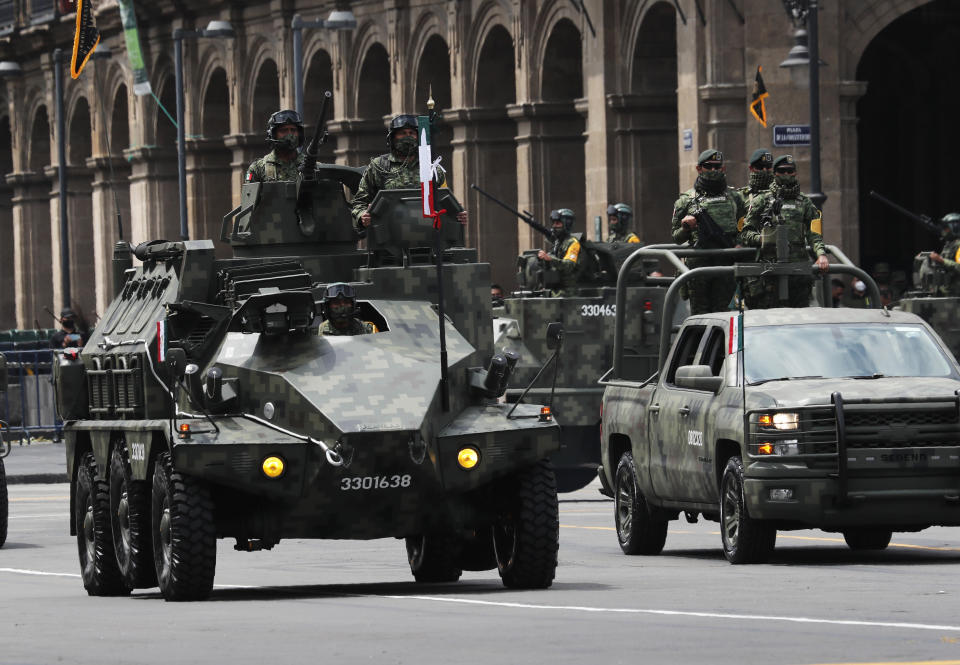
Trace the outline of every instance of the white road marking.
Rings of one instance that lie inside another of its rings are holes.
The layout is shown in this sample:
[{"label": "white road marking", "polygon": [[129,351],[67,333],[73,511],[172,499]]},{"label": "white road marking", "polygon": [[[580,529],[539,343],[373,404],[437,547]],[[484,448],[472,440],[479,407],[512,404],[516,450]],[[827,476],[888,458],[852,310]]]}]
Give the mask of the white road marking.
[{"label": "white road marking", "polygon": [[731,620],[765,621],[775,621],[792,623],[819,624],[910,629],[915,630],[951,631],[960,631],[960,625],[943,625],[912,623],[854,620],[820,619],[822,618],[742,614],[630,608],[613,608],[582,606],[544,605],[445,597],[390,595],[376,595],[375,597],[397,600],[420,600],[434,602],[456,603],[508,608],[593,613],[612,613],[691,617]]},{"label": "white road marking", "polygon": [[46,519],[57,518],[62,519],[70,517],[64,514],[42,514],[40,515],[19,515],[9,516],[9,520],[20,519],[39,519],[41,518]]},{"label": "white road marking", "polygon": [[78,578],[82,575],[73,573],[60,573],[10,568],[0,568],[0,573],[7,573],[25,575],[40,576],[61,577]]}]

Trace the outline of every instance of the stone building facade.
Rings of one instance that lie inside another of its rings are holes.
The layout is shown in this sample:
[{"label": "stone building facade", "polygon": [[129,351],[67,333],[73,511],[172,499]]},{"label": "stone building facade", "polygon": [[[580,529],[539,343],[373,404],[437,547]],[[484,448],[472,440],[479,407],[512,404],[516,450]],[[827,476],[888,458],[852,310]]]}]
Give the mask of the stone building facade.
[{"label": "stone building facade", "polygon": [[[725,151],[731,183],[746,182],[745,156],[758,146],[771,147],[773,124],[809,123],[807,79],[803,71],[778,68],[792,44],[793,28],[779,0],[584,0],[585,14],[570,0],[378,0],[334,1],[254,0],[136,3],[143,51],[154,96],[135,96],[115,0],[95,2],[97,24],[113,57],[92,60],[78,80],[66,79],[64,108],[67,148],[63,165],[56,154],[53,49],[70,49],[74,18],[49,0],[0,0],[0,59],[18,61],[24,74],[0,85],[0,265],[0,328],[44,326],[43,308],[71,301],[89,314],[103,311],[111,298],[110,259],[115,241],[179,237],[176,143],[175,104],[172,31],[179,27],[204,27],[210,19],[230,21],[235,38],[184,41],[185,118],[189,236],[219,238],[222,216],[238,202],[243,173],[250,161],[266,152],[265,121],[273,110],[294,106],[291,17],[324,17],[333,9],[352,9],[359,23],[354,31],[304,30],[305,116],[315,115],[323,89],[332,89],[334,105],[323,160],[362,166],[385,148],[385,124],[394,113],[423,111],[429,88],[444,111],[442,128],[435,137],[452,189],[472,213],[467,236],[504,286],[511,285],[517,252],[543,244],[542,238],[468,188],[472,182],[544,220],[554,207],[576,210],[578,229],[595,238],[595,220],[611,202],[626,201],[636,209],[635,229],[646,243],[667,240],[671,209],[678,192],[693,184],[696,154],[710,146]],[[932,161],[949,158],[954,147],[948,110],[920,108],[918,97],[952,104],[957,93],[937,73],[957,70],[949,30],[960,24],[957,3],[947,0],[822,0],[820,14],[822,159],[825,239],[866,264],[884,259],[905,268],[913,251],[932,241],[920,231],[903,227],[864,197],[867,189],[887,187],[891,197],[939,216],[951,202]],[[60,293],[58,206],[68,206],[71,294]],[[764,128],[746,113],[757,65],[763,65],[770,127]],[[809,175],[809,148],[794,148],[804,186]],[[67,201],[59,201],[57,182],[60,167],[69,175]],[[909,167],[915,158],[927,162],[923,169]],[[898,85],[915,98],[898,98]]]}]

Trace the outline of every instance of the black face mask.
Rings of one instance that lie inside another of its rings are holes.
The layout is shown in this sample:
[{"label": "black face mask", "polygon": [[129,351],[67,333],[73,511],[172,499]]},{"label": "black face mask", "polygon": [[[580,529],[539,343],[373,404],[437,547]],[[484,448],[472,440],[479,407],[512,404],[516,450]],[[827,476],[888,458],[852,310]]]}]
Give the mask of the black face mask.
[{"label": "black face mask", "polygon": [[695,183],[695,189],[710,194],[714,195],[722,193],[726,188],[725,172],[718,170],[704,170],[699,174]]},{"label": "black face mask", "polygon": [[561,226],[562,227],[551,227],[551,234],[555,240],[559,241],[566,237],[567,231],[565,227]]},{"label": "black face mask", "polygon": [[762,171],[751,171],[749,178],[749,186],[752,191],[761,191],[767,189],[773,180],[773,173],[770,171],[760,170]]},{"label": "black face mask", "polygon": [[401,156],[406,157],[413,155],[417,152],[418,144],[417,138],[412,136],[406,136],[394,140],[393,146],[396,153]]},{"label": "black face mask", "polygon": [[799,184],[796,175],[778,174],[775,177],[775,182],[781,194],[786,198],[795,198],[800,192]]}]

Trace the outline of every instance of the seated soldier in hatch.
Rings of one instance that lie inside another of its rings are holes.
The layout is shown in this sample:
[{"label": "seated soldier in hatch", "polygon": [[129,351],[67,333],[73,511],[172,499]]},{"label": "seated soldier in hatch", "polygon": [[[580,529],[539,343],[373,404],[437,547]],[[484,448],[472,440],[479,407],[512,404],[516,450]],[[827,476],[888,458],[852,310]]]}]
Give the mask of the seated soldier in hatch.
[{"label": "seated soldier in hatch", "polygon": [[356,316],[360,312],[356,305],[356,297],[353,287],[345,283],[340,282],[331,284],[327,287],[321,307],[321,311],[325,319],[318,329],[318,335],[360,335],[380,332],[373,322],[359,320]]},{"label": "seated soldier in hatch", "polygon": [[273,148],[270,153],[254,161],[249,167],[244,182],[292,181],[298,179],[299,173],[304,164],[305,156],[297,150],[304,142],[304,128],[300,114],[293,110],[280,110],[270,116],[267,127],[267,141]]}]

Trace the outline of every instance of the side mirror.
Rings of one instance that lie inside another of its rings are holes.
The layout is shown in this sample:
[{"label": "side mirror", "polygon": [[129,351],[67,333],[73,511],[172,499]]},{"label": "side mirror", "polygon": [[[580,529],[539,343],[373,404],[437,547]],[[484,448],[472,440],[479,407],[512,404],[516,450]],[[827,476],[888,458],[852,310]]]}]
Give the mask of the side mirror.
[{"label": "side mirror", "polygon": [[549,350],[555,350],[561,346],[564,334],[563,324],[560,322],[552,322],[547,325],[546,332],[546,345]]},{"label": "side mirror", "polygon": [[181,379],[184,374],[186,366],[186,354],[184,350],[179,348],[176,348],[167,350],[165,363],[171,375],[177,380]]},{"label": "side mirror", "polygon": [[709,365],[687,365],[678,368],[675,375],[675,383],[679,387],[716,393],[720,390],[724,383],[724,377],[720,376],[714,376]]}]

